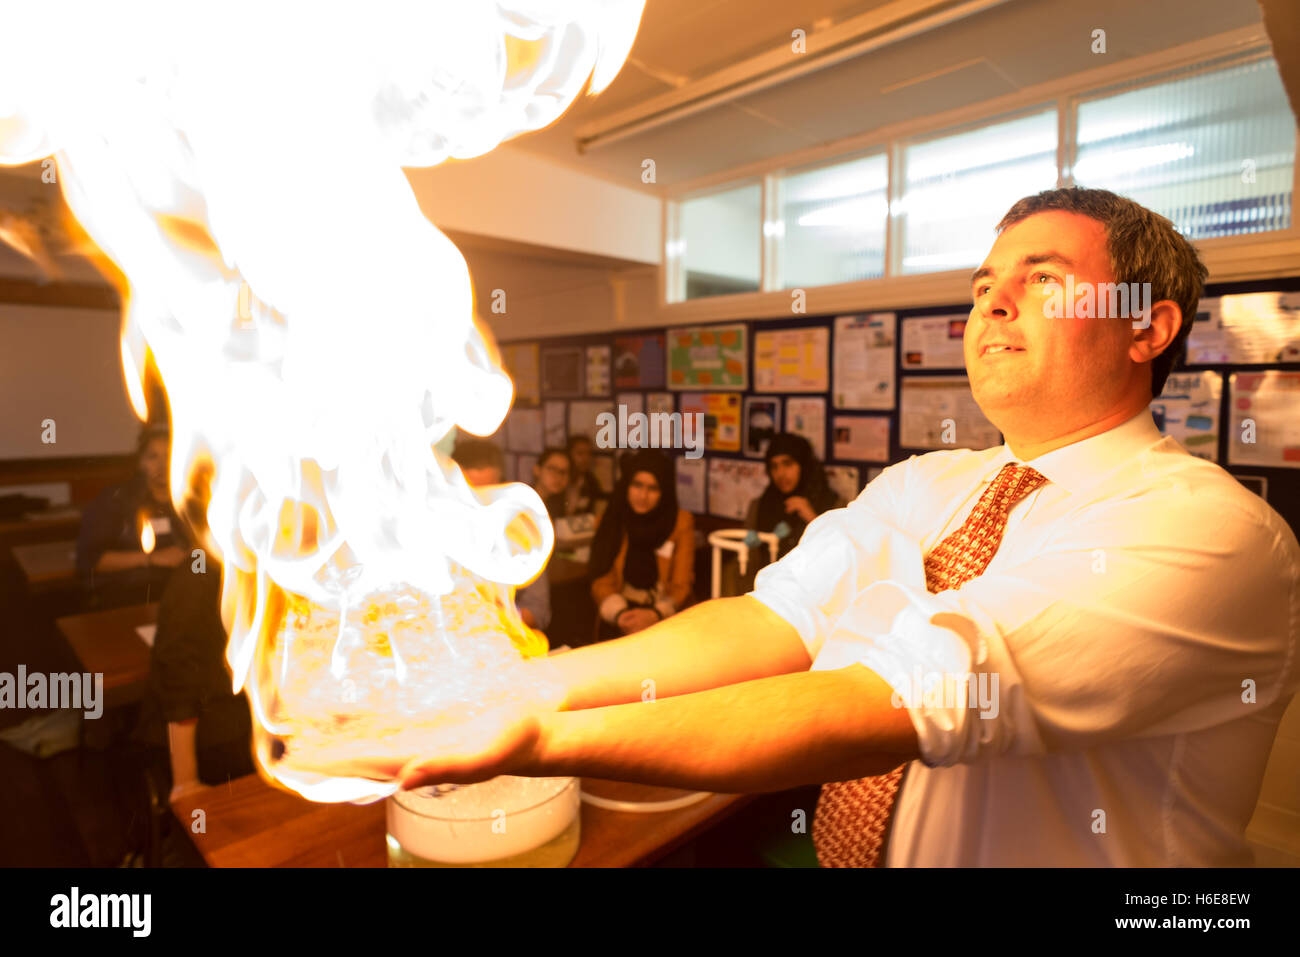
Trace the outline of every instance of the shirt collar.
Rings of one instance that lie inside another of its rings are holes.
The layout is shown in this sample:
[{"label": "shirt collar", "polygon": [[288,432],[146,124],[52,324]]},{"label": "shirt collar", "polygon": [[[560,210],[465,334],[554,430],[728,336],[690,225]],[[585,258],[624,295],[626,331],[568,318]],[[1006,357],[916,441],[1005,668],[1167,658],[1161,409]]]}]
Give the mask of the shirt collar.
[{"label": "shirt collar", "polygon": [[990,479],[1007,463],[1029,465],[1054,484],[1071,493],[1079,492],[1097,482],[1122,464],[1133,459],[1161,440],[1162,436],[1152,418],[1149,408],[1144,408],[1127,421],[1107,431],[1048,452],[1028,461],[1018,458],[1005,442],[991,463]]}]

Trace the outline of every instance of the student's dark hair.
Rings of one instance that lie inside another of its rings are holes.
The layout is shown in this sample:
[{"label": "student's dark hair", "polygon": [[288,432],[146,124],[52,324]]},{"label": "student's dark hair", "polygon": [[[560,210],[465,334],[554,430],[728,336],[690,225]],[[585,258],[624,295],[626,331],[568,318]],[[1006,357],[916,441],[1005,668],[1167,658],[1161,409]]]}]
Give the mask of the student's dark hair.
[{"label": "student's dark hair", "polygon": [[1178,334],[1166,349],[1151,362],[1152,397],[1159,396],[1170,372],[1183,356],[1208,273],[1195,248],[1176,228],[1170,220],[1127,198],[1106,190],[1072,187],[1044,191],[1017,201],[996,226],[999,233],[1033,215],[1050,211],[1062,211],[1080,214],[1100,222],[1105,228],[1111,270],[1115,283],[1151,283],[1151,303],[1166,300],[1174,301],[1182,311],[1182,321]]},{"label": "student's dark hair", "polygon": [[539,468],[545,465],[549,459],[555,456],[561,456],[571,463],[571,460],[568,451],[564,448],[556,446],[551,446],[544,449],[538,458],[536,464]]},{"label": "student's dark hair", "polygon": [[594,444],[588,435],[581,433],[573,433],[567,438],[566,449],[570,456],[576,445],[585,444],[594,448]]},{"label": "student's dark hair", "polygon": [[469,437],[464,437],[457,440],[451,454],[452,459],[463,469],[495,468],[504,473],[504,456],[498,445],[486,439]]}]

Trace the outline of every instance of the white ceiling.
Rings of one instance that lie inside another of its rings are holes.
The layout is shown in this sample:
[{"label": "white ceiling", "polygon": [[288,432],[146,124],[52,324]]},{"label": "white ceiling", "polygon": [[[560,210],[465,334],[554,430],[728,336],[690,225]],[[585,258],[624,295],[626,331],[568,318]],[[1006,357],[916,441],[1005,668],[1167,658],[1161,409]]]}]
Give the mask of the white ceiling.
[{"label": "white ceiling", "polygon": [[[795,27],[813,32],[884,5],[884,0],[850,2],[767,0],[649,0],[628,63],[606,92],[581,102],[548,129],[518,138],[515,144],[611,181],[639,185],[643,158],[655,159],[657,184],[667,186],[859,134],[900,121],[958,108],[1119,60],[1135,57],[1261,22],[1257,0],[1088,0],[1012,0],[951,24],[633,136],[578,153],[575,132],[580,127],[758,53],[789,48]],[[1107,53],[1092,53],[1092,30],[1106,29]]]},{"label": "white ceiling", "polygon": [[[809,36],[896,0],[649,0],[627,65],[606,92],[580,102],[548,129],[516,139],[516,146],[603,179],[641,188],[642,159],[654,158],[659,188],[865,132],[889,124],[964,106],[1101,65],[1099,55],[1091,52],[1092,30],[1107,30],[1106,62],[1126,59],[1261,22],[1256,0],[1088,0],[1009,0],[965,19],[630,137],[578,154],[574,133],[579,127],[708,75],[748,57],[789,47],[792,29],[805,29]],[[538,285],[599,282],[619,263],[573,260],[544,269],[548,253],[535,247],[469,249],[461,243],[478,285],[492,287],[487,277],[512,270]],[[12,207],[36,192],[48,197],[53,188],[39,183],[39,165],[0,173],[0,207]],[[41,275],[30,262],[0,244],[0,276],[38,279]],[[63,260],[66,281],[96,281],[94,270],[82,261]]]}]

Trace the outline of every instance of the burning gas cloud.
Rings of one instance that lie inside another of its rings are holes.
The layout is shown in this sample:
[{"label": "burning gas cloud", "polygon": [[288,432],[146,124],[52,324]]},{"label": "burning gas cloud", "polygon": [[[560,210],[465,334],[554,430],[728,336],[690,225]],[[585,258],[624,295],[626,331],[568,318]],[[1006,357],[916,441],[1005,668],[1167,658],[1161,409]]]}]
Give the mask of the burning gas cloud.
[{"label": "burning gas cloud", "polygon": [[350,756],[419,753],[427,728],[502,706],[544,707],[546,689],[520,686],[523,657],[546,649],[514,612],[513,589],[537,576],[553,545],[553,530],[537,493],[519,484],[475,493],[435,447],[456,425],[481,436],[496,430],[512,402],[512,386],[476,323],[468,267],[451,242],[423,217],[401,168],[481,155],[510,136],[552,123],[585,87],[596,93],[614,78],[629,50],[641,15],[641,0],[298,5],[224,0],[220,3],[40,3],[0,7],[0,164],[22,164],[53,155],[66,203],[124,282],[122,356],[131,402],[146,416],[141,376],[150,353],[165,381],[173,422],[172,498],[224,561],[222,603],[234,688],[247,688],[254,709],[255,749],[262,770],[315,801],[374,800],[398,786],[323,770]]}]

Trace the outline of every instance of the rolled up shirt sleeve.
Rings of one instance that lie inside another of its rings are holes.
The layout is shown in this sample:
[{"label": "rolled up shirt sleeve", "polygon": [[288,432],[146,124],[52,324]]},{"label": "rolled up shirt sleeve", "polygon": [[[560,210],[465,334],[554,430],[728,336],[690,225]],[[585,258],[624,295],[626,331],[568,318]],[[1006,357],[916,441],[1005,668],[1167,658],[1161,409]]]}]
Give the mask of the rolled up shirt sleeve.
[{"label": "rolled up shirt sleeve", "polygon": [[808,524],[798,545],[780,560],[759,570],[751,595],[794,626],[812,659],[816,659],[836,622],[863,589],[880,580],[924,587],[924,572],[918,545],[903,532],[900,523],[900,497],[893,493],[894,482],[904,480],[909,461],[886,469],[848,506],[823,513]]},{"label": "rolled up shirt sleeve", "polygon": [[930,767],[976,762],[1001,754],[1028,756],[1082,750],[1116,740],[1189,732],[1244,717],[1295,693],[1297,685],[1297,623],[1300,619],[1300,568],[1294,536],[1282,524],[1265,524],[1234,500],[1207,498],[1186,509],[1153,510],[1140,496],[1093,506],[1044,542],[1031,561],[993,569],[956,589],[933,594],[913,582],[877,581],[858,591],[837,616],[812,668],[819,671],[862,663],[895,688],[895,705],[906,707],[918,734],[923,760]]}]

